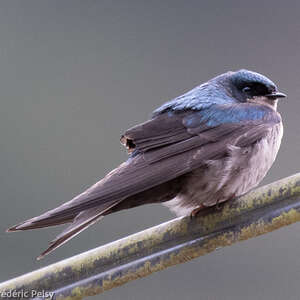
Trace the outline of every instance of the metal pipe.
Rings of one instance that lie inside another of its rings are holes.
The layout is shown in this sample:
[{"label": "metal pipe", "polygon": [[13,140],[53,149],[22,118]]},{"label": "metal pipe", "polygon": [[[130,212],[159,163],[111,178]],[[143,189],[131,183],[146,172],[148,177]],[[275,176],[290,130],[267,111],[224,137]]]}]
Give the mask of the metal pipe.
[{"label": "metal pipe", "polygon": [[[46,293],[54,292],[54,299],[81,299],[85,297],[95,295],[173,265],[179,264],[209,253],[219,248],[223,247],[270,232],[284,226],[300,221],[300,173],[299,173],[252,191],[236,200],[225,203],[220,209],[210,208],[201,212],[194,218],[188,217],[178,218],[78,255],[72,257],[0,284],[0,295],[5,300],[9,292],[19,292],[19,299],[28,299],[28,295],[37,295],[30,297],[36,299],[48,299]],[[41,292],[40,297],[35,293]]]}]

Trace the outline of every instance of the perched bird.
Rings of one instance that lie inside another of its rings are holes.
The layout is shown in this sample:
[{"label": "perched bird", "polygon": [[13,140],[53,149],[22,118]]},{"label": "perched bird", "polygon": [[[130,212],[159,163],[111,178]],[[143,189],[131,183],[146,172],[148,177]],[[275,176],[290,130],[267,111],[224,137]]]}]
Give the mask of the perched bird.
[{"label": "perched bird", "polygon": [[112,171],[97,183],[70,201],[41,215],[23,222],[8,229],[8,231],[20,231],[70,223],[68,227],[53,240],[48,248],[38,257],[40,258],[49,253],[103,217],[114,212],[150,203],[163,203],[178,215],[196,214],[201,209],[233,198],[245,193],[254,187],[262,180],[273,163],[279,149],[283,132],[281,117],[277,110],[278,99],[287,96],[279,91],[275,84],[265,76],[248,70],[240,70],[235,72],[228,72],[218,76],[182,95],[164,104],[154,111],[151,119],[126,131],[121,138],[121,143],[125,145],[130,155],[128,160]]}]

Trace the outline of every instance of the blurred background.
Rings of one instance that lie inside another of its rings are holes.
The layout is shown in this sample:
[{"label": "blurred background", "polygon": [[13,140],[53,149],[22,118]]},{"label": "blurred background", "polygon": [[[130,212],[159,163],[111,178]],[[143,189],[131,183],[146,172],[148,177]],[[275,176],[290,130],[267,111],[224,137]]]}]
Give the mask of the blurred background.
[{"label": "blurred background", "polygon": [[[265,74],[278,84],[280,90],[288,94],[288,98],[280,103],[279,108],[284,121],[285,129],[282,147],[275,163],[262,184],[268,183],[300,171],[300,128],[299,123],[300,101],[300,1],[294,1],[156,1],[117,0],[86,1],[28,1],[0,1],[0,165],[1,216],[0,227],[1,259],[0,280],[5,280],[158,224],[174,217],[166,208],[159,205],[150,205],[112,215],[86,231],[41,261],[34,260],[62,228],[57,228],[11,234],[4,233],[6,228],[25,219],[35,216],[70,199],[100,179],[128,157],[118,140],[122,132],[131,126],[146,120],[152,111],[162,103],[225,71],[245,68]],[[196,299],[220,300],[251,299],[299,299],[300,287],[300,224],[296,224],[266,235],[225,248],[206,256],[128,284],[91,299]]]}]

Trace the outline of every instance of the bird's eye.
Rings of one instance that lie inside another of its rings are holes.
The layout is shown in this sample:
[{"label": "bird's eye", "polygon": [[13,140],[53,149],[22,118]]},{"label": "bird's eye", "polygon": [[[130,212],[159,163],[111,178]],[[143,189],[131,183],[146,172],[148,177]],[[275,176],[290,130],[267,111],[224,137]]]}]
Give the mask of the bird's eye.
[{"label": "bird's eye", "polygon": [[247,93],[252,89],[248,86],[247,86],[243,88],[242,91],[242,92]]}]

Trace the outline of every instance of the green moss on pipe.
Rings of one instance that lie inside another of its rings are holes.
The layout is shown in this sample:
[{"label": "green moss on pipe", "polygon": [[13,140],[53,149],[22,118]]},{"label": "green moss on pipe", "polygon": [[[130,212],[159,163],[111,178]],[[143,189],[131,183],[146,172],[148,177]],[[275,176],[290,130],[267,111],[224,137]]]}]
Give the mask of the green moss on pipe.
[{"label": "green moss on pipe", "polygon": [[236,200],[224,204],[220,210],[213,208],[208,209],[202,212],[195,218],[188,217],[175,219],[103,246],[97,248],[5,282],[0,285],[0,292],[12,290],[21,291],[54,291],[56,299],[79,299],[98,294],[131,281],[176,264],[182,263],[211,252],[218,248],[228,246],[240,241],[255,237],[299,221],[300,217],[300,173],[252,191]]}]

